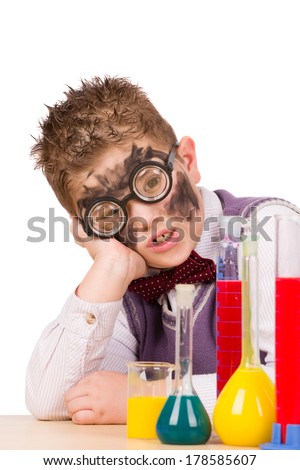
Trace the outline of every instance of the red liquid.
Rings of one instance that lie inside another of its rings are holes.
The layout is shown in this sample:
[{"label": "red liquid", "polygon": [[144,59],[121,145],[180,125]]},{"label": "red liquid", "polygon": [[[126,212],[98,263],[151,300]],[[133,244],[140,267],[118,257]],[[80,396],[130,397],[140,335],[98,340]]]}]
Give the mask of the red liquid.
[{"label": "red liquid", "polygon": [[300,278],[277,278],[276,283],[276,387],[277,414],[276,422],[281,424],[282,434],[282,442],[285,442],[287,424],[300,424]]},{"label": "red liquid", "polygon": [[217,366],[216,370],[217,376],[217,394],[218,396],[224,386],[240,364],[241,358],[241,329],[242,317],[241,294],[241,289],[242,285],[241,280],[218,280],[216,284],[216,309],[217,319],[216,326]]}]

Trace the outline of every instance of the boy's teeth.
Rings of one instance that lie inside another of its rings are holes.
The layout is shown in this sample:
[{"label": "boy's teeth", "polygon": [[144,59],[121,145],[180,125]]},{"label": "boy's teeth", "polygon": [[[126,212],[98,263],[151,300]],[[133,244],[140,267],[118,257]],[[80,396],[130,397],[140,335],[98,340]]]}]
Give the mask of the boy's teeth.
[{"label": "boy's teeth", "polygon": [[157,244],[160,244],[168,240],[171,236],[172,235],[171,232],[167,232],[169,233],[163,234],[152,241]]}]

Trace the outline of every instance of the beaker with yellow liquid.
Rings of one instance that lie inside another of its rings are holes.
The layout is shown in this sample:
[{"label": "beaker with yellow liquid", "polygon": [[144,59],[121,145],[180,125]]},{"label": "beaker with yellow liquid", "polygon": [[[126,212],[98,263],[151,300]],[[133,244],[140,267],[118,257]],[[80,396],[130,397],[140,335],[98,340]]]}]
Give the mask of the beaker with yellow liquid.
[{"label": "beaker with yellow liquid", "polygon": [[213,424],[218,435],[224,444],[249,447],[256,447],[270,439],[272,432],[272,425],[275,419],[275,385],[261,367],[259,357],[257,318],[258,302],[258,282],[257,241],[252,239],[249,231],[243,243],[242,272],[242,355],[240,364],[222,390],[218,397],[213,415]]}]

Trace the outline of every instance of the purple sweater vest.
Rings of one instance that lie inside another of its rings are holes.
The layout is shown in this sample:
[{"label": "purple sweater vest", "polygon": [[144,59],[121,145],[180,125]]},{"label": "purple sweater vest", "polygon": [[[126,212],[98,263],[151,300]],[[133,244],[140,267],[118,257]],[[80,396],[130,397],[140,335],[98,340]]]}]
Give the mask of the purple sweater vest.
[{"label": "purple sweater vest", "polygon": [[[123,307],[132,333],[136,338],[139,344],[138,361],[166,361],[175,364],[175,314],[171,315],[162,311],[162,307],[157,302],[149,303],[138,294],[127,291],[123,299]],[[201,283],[194,301],[193,354],[193,374],[199,374],[215,373],[216,368],[215,300],[215,281]],[[247,218],[254,207],[275,204],[283,205],[293,208],[298,212],[296,207],[284,200],[264,197],[258,198],[249,197],[237,198],[225,190],[215,191],[221,202],[224,215],[238,215]],[[261,352],[262,359],[265,353]]]}]

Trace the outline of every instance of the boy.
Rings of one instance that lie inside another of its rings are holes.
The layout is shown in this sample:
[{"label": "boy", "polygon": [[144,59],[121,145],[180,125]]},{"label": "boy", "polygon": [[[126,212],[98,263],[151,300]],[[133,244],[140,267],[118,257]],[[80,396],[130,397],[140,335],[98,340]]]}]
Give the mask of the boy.
[{"label": "boy", "polygon": [[[215,401],[215,265],[217,251],[218,217],[224,214],[248,216],[251,205],[257,206],[261,215],[290,212],[298,209],[285,201],[264,199],[237,199],[225,191],[213,192],[197,186],[200,180],[193,139],[185,136],[178,142],[172,127],[162,118],[143,91],[125,78],[106,77],[102,79],[96,77],[90,81],[84,81],[78,90],[69,89],[65,100],[50,108],[48,117],[41,123],[41,135],[31,151],[37,167],[41,168],[59,200],[72,217],[71,230],[77,243],[87,250],[93,261],[90,269],[74,293],[70,295],[60,315],[44,331],[34,351],[28,367],[26,396],[28,409],[39,419],[71,419],[77,424],[126,423],[126,364],[133,360],[163,360],[174,362],[174,314],[176,307],[174,286],[178,282],[193,282],[196,286],[194,309],[194,383],[205,406],[211,414]],[[274,326],[272,281],[274,274],[274,248],[262,249],[260,278],[262,287],[260,340],[265,363],[272,364]],[[274,227],[268,218],[266,226],[273,241]],[[182,281],[182,271],[188,272]],[[265,247],[268,240],[262,240]]]}]

